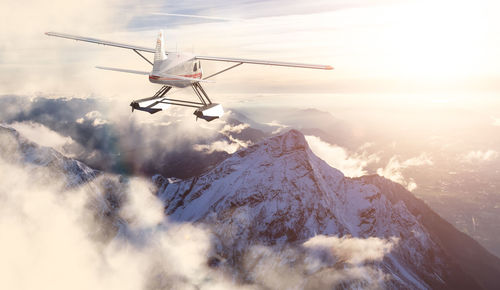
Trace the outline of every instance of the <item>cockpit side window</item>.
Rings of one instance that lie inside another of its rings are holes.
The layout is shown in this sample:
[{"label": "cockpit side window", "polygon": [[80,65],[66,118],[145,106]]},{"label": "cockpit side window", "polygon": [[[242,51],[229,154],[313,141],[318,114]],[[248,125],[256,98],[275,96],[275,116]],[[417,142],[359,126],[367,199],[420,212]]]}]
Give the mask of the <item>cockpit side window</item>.
[{"label": "cockpit side window", "polygon": [[194,66],[193,71],[197,71],[197,63],[195,63]]}]

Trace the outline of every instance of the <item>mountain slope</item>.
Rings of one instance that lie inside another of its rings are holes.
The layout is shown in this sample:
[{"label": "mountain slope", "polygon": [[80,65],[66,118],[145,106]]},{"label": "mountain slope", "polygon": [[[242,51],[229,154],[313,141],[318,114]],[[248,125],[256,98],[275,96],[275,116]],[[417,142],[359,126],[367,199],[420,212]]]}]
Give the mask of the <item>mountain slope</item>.
[{"label": "mountain slope", "polygon": [[22,164],[30,164],[38,166],[41,168],[49,168],[53,178],[62,177],[66,182],[66,186],[74,186],[85,183],[95,178],[100,172],[92,169],[83,163],[79,161],[66,157],[52,148],[41,146],[28,140],[22,136],[14,129],[4,126],[0,126],[0,139],[1,143],[0,150],[0,156],[4,162],[18,162]]},{"label": "mountain slope", "polygon": [[497,289],[500,282],[499,274],[500,272],[500,259],[493,255],[484,248],[476,241],[464,233],[455,229],[452,225],[437,214],[426,204],[421,200],[417,198],[401,186],[377,175],[360,177],[359,180],[373,184],[382,189],[391,201],[395,203],[399,201],[403,201],[413,215],[418,216],[422,223],[432,235],[434,239],[447,253],[450,256],[485,289]]},{"label": "mountain slope", "polygon": [[[487,282],[462,264],[463,260],[457,259],[450,243],[443,243],[439,230],[444,230],[455,235],[461,234],[449,224],[440,223],[441,229],[432,225],[432,219],[438,216],[429,209],[422,208],[418,199],[405,197],[412,194],[388,190],[392,182],[384,180],[389,187],[368,178],[353,179],[345,178],[341,172],[329,166],[311,152],[302,134],[294,129],[284,134],[268,139],[258,144],[237,152],[208,172],[200,176],[180,181],[174,181],[155,176],[155,182],[160,186],[159,196],[165,205],[165,212],[172,220],[198,222],[208,225],[225,240],[226,249],[241,254],[250,246],[256,244],[277,245],[300,243],[319,234],[331,236],[350,236],[364,238],[376,237],[397,242],[397,246],[380,262],[375,262],[378,268],[391,277],[383,286],[387,288],[415,288],[420,289],[435,288],[476,289],[480,288],[476,281],[480,281],[483,287],[491,288],[491,276],[486,278]],[[476,243],[470,251],[480,253],[485,250]],[[481,261],[472,259],[470,267],[482,267]],[[238,264],[238,255],[233,255],[231,262]]]}]

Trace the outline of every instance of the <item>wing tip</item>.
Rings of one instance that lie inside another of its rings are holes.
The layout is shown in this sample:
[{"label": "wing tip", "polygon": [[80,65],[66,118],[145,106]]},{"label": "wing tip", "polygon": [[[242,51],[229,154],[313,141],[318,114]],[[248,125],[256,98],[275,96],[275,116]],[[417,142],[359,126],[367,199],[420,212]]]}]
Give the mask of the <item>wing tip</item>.
[{"label": "wing tip", "polygon": [[333,70],[334,68],[332,66],[328,65],[324,67],[326,68],[324,69],[329,70]]}]

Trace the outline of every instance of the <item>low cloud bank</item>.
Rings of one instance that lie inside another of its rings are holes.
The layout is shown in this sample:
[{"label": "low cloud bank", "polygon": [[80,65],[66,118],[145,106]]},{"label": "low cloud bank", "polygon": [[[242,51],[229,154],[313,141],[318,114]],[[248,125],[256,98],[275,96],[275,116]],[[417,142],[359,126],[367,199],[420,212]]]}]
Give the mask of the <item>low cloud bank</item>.
[{"label": "low cloud bank", "polygon": [[245,147],[263,138],[264,133],[252,128],[247,124],[234,122],[229,114],[223,118],[209,123],[202,121],[196,122],[191,110],[183,108],[172,108],[167,111],[152,115],[141,112],[130,113],[127,101],[107,101],[94,99],[62,98],[57,99],[42,97],[30,98],[18,96],[3,96],[0,100],[0,121],[16,128],[30,139],[43,145],[53,147],[68,156],[76,158],[97,169],[120,174],[135,175],[150,175],[159,174],[184,178],[199,174],[237,150]]},{"label": "low cloud bank", "polygon": [[0,229],[2,236],[0,243],[0,288],[6,289],[189,289],[198,287],[231,289],[231,283],[207,265],[207,259],[211,250],[210,233],[199,226],[171,223],[164,217],[162,205],[153,193],[154,187],[147,181],[137,178],[127,180],[113,176],[101,176],[89,183],[69,189],[57,180],[49,179],[50,175],[46,168],[28,164],[16,164],[1,158],[0,163],[0,208]]}]

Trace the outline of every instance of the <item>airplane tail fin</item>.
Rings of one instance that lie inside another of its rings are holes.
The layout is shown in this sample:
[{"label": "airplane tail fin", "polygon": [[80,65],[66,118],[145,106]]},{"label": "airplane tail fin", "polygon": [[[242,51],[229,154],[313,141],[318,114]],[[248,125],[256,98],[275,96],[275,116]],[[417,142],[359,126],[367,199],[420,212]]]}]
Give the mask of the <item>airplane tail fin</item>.
[{"label": "airplane tail fin", "polygon": [[156,44],[156,48],[154,58],[155,64],[157,61],[161,61],[167,59],[167,56],[165,52],[165,45],[163,33],[163,31],[162,29],[159,33]]}]

